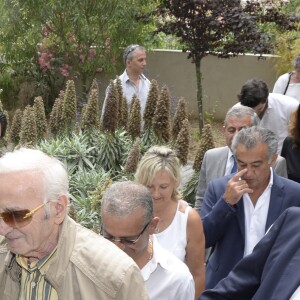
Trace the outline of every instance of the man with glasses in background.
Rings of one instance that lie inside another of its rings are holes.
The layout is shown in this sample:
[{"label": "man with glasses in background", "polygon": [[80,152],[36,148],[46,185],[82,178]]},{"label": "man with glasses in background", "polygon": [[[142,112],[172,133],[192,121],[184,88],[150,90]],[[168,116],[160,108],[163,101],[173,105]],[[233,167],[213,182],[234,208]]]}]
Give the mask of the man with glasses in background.
[{"label": "man with glasses in background", "polygon": [[[129,45],[124,51],[123,58],[126,68],[122,75],[119,76],[122,84],[123,94],[126,98],[129,105],[131,104],[132,98],[135,94],[140,101],[142,116],[145,109],[147,98],[151,84],[151,82],[142,74],[145,70],[146,62],[146,51],[144,47],[139,45]],[[102,114],[103,114],[106,101],[109,91],[109,87],[107,87],[106,92],[106,96],[103,105]]]},{"label": "man with glasses in background", "polygon": [[159,221],[158,217],[153,217],[153,206],[151,194],[146,187],[137,183],[126,181],[124,182],[117,182],[107,189],[102,199],[101,213],[102,219],[102,228],[101,232],[104,237],[114,243],[130,256],[137,264],[141,270],[150,299],[162,299],[193,300],[195,296],[195,287],[193,278],[187,266],[171,253],[159,246],[159,245],[153,234]]},{"label": "man with glasses in background", "polygon": [[139,269],[133,261],[115,246],[95,233],[81,226],[67,216],[69,200],[68,193],[68,177],[64,166],[56,159],[50,157],[38,150],[22,148],[13,152],[6,153],[0,160],[0,236],[0,269],[0,300],[30,299],[35,300],[59,300],[128,299],[149,299]]}]

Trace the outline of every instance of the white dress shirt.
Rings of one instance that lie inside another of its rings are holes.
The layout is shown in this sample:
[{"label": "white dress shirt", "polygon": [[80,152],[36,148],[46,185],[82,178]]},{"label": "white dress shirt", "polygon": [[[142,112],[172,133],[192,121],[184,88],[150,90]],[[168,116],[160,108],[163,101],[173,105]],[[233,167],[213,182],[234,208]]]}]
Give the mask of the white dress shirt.
[{"label": "white dress shirt", "polygon": [[[289,73],[285,73],[279,77],[275,83],[273,90],[273,93],[278,93],[283,94],[287,86],[289,79],[290,75]],[[300,83],[292,83],[290,82],[286,91],[285,95],[288,96],[292,97],[299,101],[300,103]]]},{"label": "white dress shirt", "polygon": [[149,300],[194,300],[195,294],[195,286],[193,278],[186,264],[181,261],[171,253],[160,246],[155,236],[152,236],[153,248],[153,257],[141,270],[149,296]]},{"label": "white dress shirt", "polygon": [[252,253],[253,249],[265,234],[266,228],[265,229],[269,209],[270,197],[271,193],[271,189],[273,182],[273,172],[271,167],[270,170],[270,179],[268,185],[262,194],[258,199],[255,206],[253,204],[248,193],[243,195],[243,199],[245,219],[245,243],[244,256],[248,255],[248,254]]},{"label": "white dress shirt", "polygon": [[[127,100],[128,105],[130,106],[132,99],[133,95],[136,95],[140,101],[141,109],[142,116],[143,116],[146,105],[148,94],[151,86],[151,82],[142,74],[138,77],[140,77],[139,85],[138,86],[132,81],[130,79],[127,74],[126,70],[119,76],[122,86],[123,97],[124,96],[125,96]],[[109,85],[106,90],[106,94],[102,109],[102,115],[103,115],[107,98],[109,93]]]},{"label": "white dress shirt", "polygon": [[[290,119],[292,112],[296,110],[299,106],[299,102],[295,99],[291,97],[276,93],[269,93],[268,100],[268,107],[260,121],[259,126],[266,128],[274,132],[278,140],[278,148],[277,153],[280,155],[284,139],[288,136],[288,127]],[[234,105],[235,106],[241,105],[240,102]]]},{"label": "white dress shirt", "polygon": [[291,297],[290,300],[300,300],[300,287],[298,287]]},{"label": "white dress shirt", "polygon": [[228,148],[228,154],[226,166],[225,172],[224,176],[231,174],[231,171],[233,167],[234,163],[234,157],[232,152],[230,148]]}]

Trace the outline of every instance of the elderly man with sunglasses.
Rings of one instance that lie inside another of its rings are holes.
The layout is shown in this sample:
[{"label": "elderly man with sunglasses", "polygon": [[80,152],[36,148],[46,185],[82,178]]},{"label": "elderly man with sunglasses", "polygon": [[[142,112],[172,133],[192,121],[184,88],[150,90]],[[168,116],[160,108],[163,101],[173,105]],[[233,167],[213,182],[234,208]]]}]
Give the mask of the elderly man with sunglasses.
[{"label": "elderly man with sunglasses", "polygon": [[102,235],[107,239],[113,242],[134,259],[140,269],[146,285],[150,299],[158,299],[194,300],[195,295],[195,287],[192,275],[186,265],[171,253],[159,246],[159,245],[153,234],[159,220],[158,217],[153,217],[153,206],[151,194],[143,185],[128,181],[114,183],[105,193],[102,199],[102,207],[101,211],[102,219]]},{"label": "elderly man with sunglasses", "polygon": [[[140,101],[142,115],[144,112],[145,108],[148,94],[150,89],[151,83],[143,74],[145,70],[146,62],[146,51],[144,47],[139,45],[129,45],[124,51],[123,58],[126,68],[124,72],[119,77],[121,81],[122,86],[123,94],[126,98],[129,105],[131,104],[132,99],[133,95],[136,95]],[[109,92],[109,86],[106,90],[106,95],[103,106],[102,113],[104,112],[106,100]]]},{"label": "elderly man with sunglasses", "polygon": [[4,236],[0,238],[0,300],[30,299],[35,300],[62,300],[131,299],[149,299],[139,269],[131,259],[111,243],[89,230],[81,226],[67,216],[68,199],[68,179],[66,170],[58,160],[50,157],[37,150],[21,148],[5,155],[0,159],[0,235]]}]

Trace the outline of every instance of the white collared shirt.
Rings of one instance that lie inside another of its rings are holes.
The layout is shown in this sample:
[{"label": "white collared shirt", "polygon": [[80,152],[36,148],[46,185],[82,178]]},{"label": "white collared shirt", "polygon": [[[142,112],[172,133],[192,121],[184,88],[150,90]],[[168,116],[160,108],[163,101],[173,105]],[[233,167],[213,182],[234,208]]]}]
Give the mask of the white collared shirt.
[{"label": "white collared shirt", "polygon": [[266,188],[257,201],[255,207],[250,198],[248,193],[243,195],[244,212],[245,218],[245,243],[244,256],[248,255],[248,254],[252,253],[254,247],[261,239],[265,235],[266,223],[269,209],[271,190],[273,183],[273,171],[270,167],[270,179],[268,184]]},{"label": "white collared shirt", "polygon": [[[274,132],[278,140],[278,148],[277,153],[280,155],[284,139],[288,136],[288,127],[292,112],[298,109],[299,103],[296,99],[288,96],[276,93],[269,93],[268,98],[268,107],[259,123],[259,126],[270,130]],[[241,105],[240,102],[236,104],[235,103],[234,107]]]},{"label": "white collared shirt", "polygon": [[278,153],[281,154],[282,145],[284,140],[288,135],[288,127],[290,119],[292,112],[298,108],[299,102],[295,99],[291,97],[280,94],[274,93],[270,93],[268,97],[268,107],[263,116],[260,122],[260,126],[268,129],[273,131],[276,135],[278,139]]},{"label": "white collared shirt", "polygon": [[[126,97],[128,105],[130,106],[132,99],[133,95],[135,94],[138,98],[140,100],[141,110],[142,116],[143,116],[146,105],[148,94],[151,86],[151,82],[142,74],[138,77],[140,77],[140,81],[138,86],[133,82],[132,82],[128,76],[126,69],[125,70],[119,77],[120,81],[121,81],[122,87],[123,96]],[[107,98],[109,93],[109,85],[106,89],[106,93],[105,98],[103,104],[102,111],[101,115],[103,115]]]},{"label": "white collared shirt", "polygon": [[290,300],[300,300],[300,285],[295,291],[291,297]]},{"label": "white collared shirt", "polygon": [[154,234],[152,237],[153,247],[153,257],[141,270],[149,296],[149,300],[194,300],[195,294],[195,286],[193,278],[186,264],[181,261],[171,253],[160,246]]},{"label": "white collared shirt", "polygon": [[231,174],[231,171],[233,167],[234,163],[234,157],[232,152],[230,148],[228,146],[228,154],[227,159],[225,172],[224,176]]}]

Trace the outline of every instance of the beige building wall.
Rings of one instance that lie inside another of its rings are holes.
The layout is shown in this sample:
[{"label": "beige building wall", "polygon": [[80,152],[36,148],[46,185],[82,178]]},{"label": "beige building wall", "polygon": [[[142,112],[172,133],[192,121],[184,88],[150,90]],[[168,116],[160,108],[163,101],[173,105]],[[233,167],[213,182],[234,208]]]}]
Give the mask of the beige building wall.
[{"label": "beige building wall", "polygon": [[[229,108],[237,102],[237,97],[243,84],[249,79],[256,78],[263,80],[267,83],[271,93],[277,76],[273,67],[275,58],[270,56],[265,56],[258,60],[258,56],[250,55],[244,55],[228,59],[222,59],[209,55],[202,60],[201,68],[203,80],[204,110],[210,113],[214,113],[214,117],[218,120],[223,120],[224,116]],[[174,111],[178,98],[183,97],[187,100],[189,113],[192,118],[197,116],[197,103],[196,99],[197,93],[195,65],[187,58],[187,54],[180,51],[156,50],[147,52],[147,68],[145,75],[150,79],[156,79],[160,87],[166,84],[169,88],[172,99],[172,107]],[[100,76],[100,97],[104,98],[106,86],[111,78],[115,78],[115,74],[111,75]]]}]

